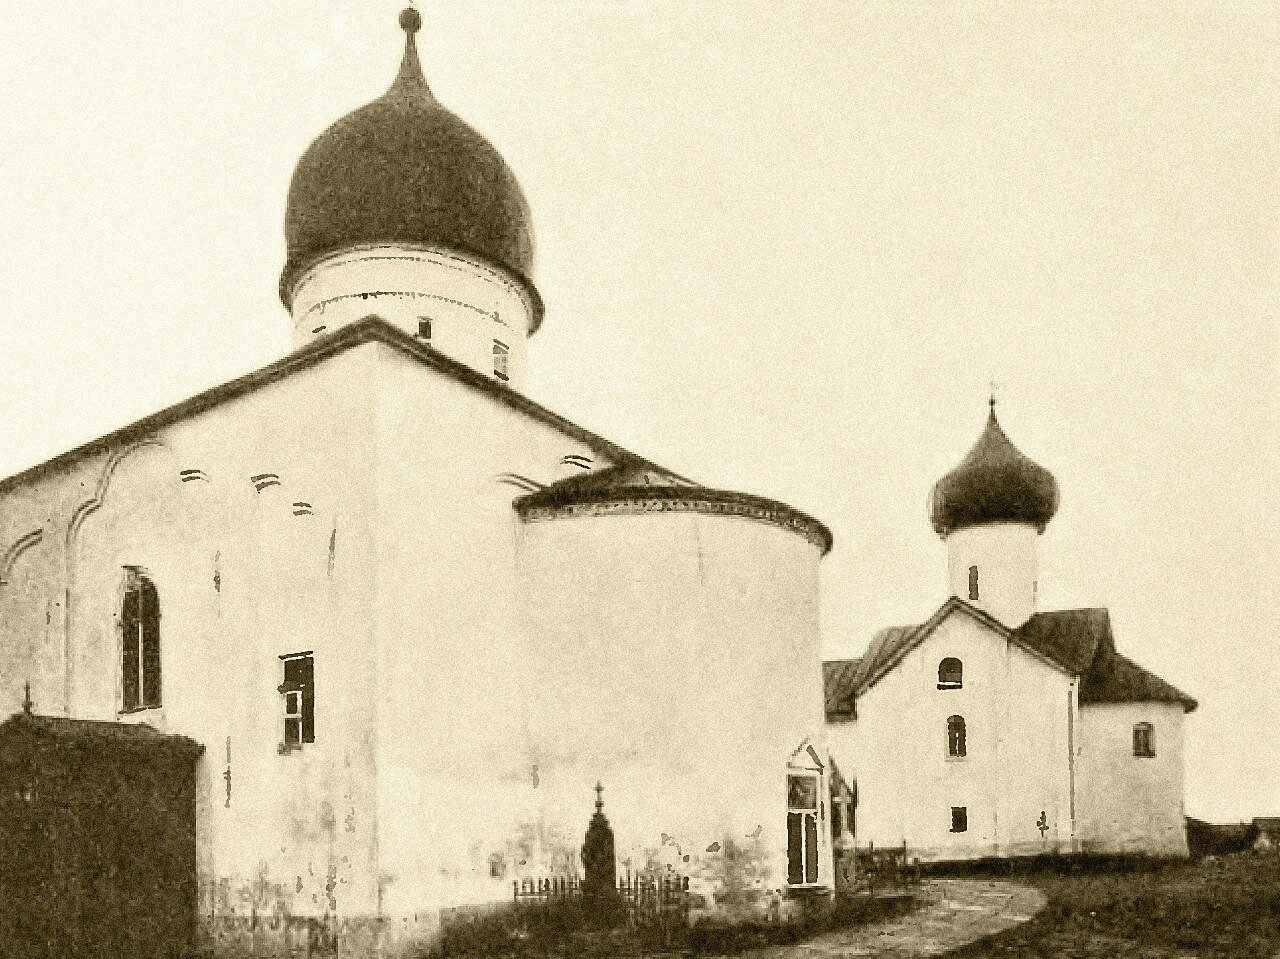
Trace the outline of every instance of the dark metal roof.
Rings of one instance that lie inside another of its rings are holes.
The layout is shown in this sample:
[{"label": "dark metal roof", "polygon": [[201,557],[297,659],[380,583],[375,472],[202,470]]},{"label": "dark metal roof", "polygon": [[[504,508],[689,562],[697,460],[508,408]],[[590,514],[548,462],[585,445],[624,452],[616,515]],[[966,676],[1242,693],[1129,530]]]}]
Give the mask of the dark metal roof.
[{"label": "dark metal roof", "polygon": [[696,484],[648,464],[624,463],[616,466],[568,478],[517,499],[513,505],[523,518],[543,518],[559,514],[572,515],[576,508],[613,505],[617,506],[654,504],[654,511],[665,512],[681,507],[696,511],[748,516],[799,531],[817,545],[825,556],[834,542],[830,530],[814,517],[776,500],[741,492],[710,488]]},{"label": "dark metal roof", "polygon": [[943,537],[955,530],[988,523],[1005,522],[1031,524],[1041,532],[1056,512],[1059,501],[1058,487],[1053,475],[1021,453],[1009,440],[999,425],[993,404],[984,431],[959,465],[935,484],[929,502],[930,517],[936,532]]},{"label": "dark metal roof", "polygon": [[68,742],[130,747],[148,747],[171,751],[188,752],[197,755],[204,751],[203,745],[185,736],[163,733],[144,723],[126,723],[58,717],[19,712],[0,724],[0,734],[22,734]]},{"label": "dark metal roof", "polygon": [[472,254],[507,271],[529,289],[534,249],[530,211],[522,190],[509,166],[488,140],[436,100],[423,75],[414,40],[418,19],[401,17],[407,42],[400,72],[386,94],[337,121],[315,140],[299,160],[290,185],[285,225],[288,259],[280,281],[281,297],[289,307],[297,278],[312,264],[330,252],[370,242],[402,242],[439,246]]},{"label": "dark metal roof", "polygon": [[1198,705],[1196,700],[1121,654],[1114,653],[1095,663],[1082,679],[1079,692],[1079,700],[1082,705],[1091,704],[1157,702],[1180,703],[1186,712],[1194,711]]},{"label": "dark metal roof", "polygon": [[855,700],[900,662],[909,651],[919,645],[952,610],[962,610],[1019,646],[1080,678],[1079,699],[1080,704],[1165,701],[1182,703],[1187,712],[1196,709],[1197,701],[1116,652],[1108,612],[1104,607],[1038,612],[1019,628],[1012,630],[956,597],[951,597],[927,622],[917,625],[886,628],[876,633],[861,659],[824,662],[825,697],[828,719],[847,719],[853,717]]},{"label": "dark metal roof", "polygon": [[166,427],[313,366],[366,342],[379,341],[527,416],[551,426],[614,462],[636,464],[691,483],[671,472],[575,424],[503,384],[435,350],[377,316],[371,315],[312,341],[287,356],[267,366],[210,389],[0,481],[0,495],[57,469],[66,468],[78,461],[144,437]]}]

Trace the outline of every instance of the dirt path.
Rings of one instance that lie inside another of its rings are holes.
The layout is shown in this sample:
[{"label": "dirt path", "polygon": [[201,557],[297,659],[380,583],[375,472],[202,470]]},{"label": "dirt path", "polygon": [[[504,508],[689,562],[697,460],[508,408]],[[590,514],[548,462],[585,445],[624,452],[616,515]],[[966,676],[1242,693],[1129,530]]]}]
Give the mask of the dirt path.
[{"label": "dirt path", "polygon": [[925,906],[903,917],[864,927],[824,935],[801,945],[772,948],[751,953],[751,959],[852,959],[857,956],[878,959],[905,959],[911,957],[936,956],[1028,920],[1046,904],[1045,896],[1037,890],[1007,882],[983,880],[936,880],[924,883]]}]

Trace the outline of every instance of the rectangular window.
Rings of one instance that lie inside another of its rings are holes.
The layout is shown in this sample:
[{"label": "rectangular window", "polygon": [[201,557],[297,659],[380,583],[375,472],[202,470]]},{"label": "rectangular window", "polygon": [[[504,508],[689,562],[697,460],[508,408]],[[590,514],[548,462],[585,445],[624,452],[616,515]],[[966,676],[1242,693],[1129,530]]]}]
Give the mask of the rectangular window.
[{"label": "rectangular window", "polygon": [[506,382],[509,378],[509,347],[499,341],[493,340],[493,354],[494,376]]},{"label": "rectangular window", "polygon": [[951,807],[951,825],[950,832],[955,833],[962,833],[967,831],[968,826],[967,807]]},{"label": "rectangular window", "polygon": [[1154,739],[1154,730],[1151,723],[1136,723],[1133,729],[1133,752],[1136,757],[1155,758]]},{"label": "rectangular window", "polygon": [[417,337],[425,341],[430,341],[432,337],[432,322],[430,318],[424,317],[419,317],[418,326]]},{"label": "rectangular window", "polygon": [[969,585],[969,600],[974,601],[979,600],[979,584],[978,580],[979,572],[977,566],[970,566],[968,571]]},{"label": "rectangular window", "polygon": [[815,884],[818,880],[818,780],[816,776],[788,775],[788,883],[794,885]]},{"label": "rectangular window", "polygon": [[278,688],[283,698],[283,732],[282,749],[287,750],[300,748],[305,743],[314,743],[314,657],[311,652],[280,656],[283,661],[284,681]]}]

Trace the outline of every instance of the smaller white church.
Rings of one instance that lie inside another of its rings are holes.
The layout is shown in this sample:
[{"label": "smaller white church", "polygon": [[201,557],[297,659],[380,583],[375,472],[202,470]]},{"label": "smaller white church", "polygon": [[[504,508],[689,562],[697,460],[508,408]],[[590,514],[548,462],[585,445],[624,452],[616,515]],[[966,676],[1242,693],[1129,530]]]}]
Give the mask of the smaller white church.
[{"label": "smaller white church", "polygon": [[1106,609],[1037,610],[1039,536],[1058,509],[1059,493],[1055,477],[1017,450],[999,426],[993,398],[985,430],[960,464],[936,483],[929,501],[932,524],[947,546],[950,596],[926,622],[879,630],[861,658],[825,662],[825,703],[830,751],[851,786],[843,840],[861,847],[907,845],[910,854],[927,861],[1077,852],[1186,856],[1182,718],[1197,707],[1194,700],[1118,652]]}]

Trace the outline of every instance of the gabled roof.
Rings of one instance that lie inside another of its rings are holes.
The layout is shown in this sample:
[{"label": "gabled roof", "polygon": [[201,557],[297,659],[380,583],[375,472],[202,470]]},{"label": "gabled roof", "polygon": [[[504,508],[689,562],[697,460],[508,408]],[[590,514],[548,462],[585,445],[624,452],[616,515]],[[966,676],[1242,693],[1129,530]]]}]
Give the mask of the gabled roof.
[{"label": "gabled roof", "polygon": [[1079,700],[1080,704],[1164,701],[1182,703],[1187,711],[1195,710],[1197,701],[1116,652],[1108,611],[1104,607],[1038,612],[1019,628],[1012,631],[983,611],[953,596],[923,625],[893,627],[877,631],[862,658],[824,663],[825,703],[828,718],[836,721],[856,716],[855,701],[919,645],[953,612],[963,612],[1043,661],[1080,679]]},{"label": "gabled roof", "polygon": [[497,381],[448,357],[373,314],[316,339],[274,363],[214,387],[0,481],[0,494],[85,458],[125,444],[312,367],[329,358],[368,342],[380,342],[431,368],[577,440],[612,461],[654,470],[687,483],[692,482],[579,426]]}]

